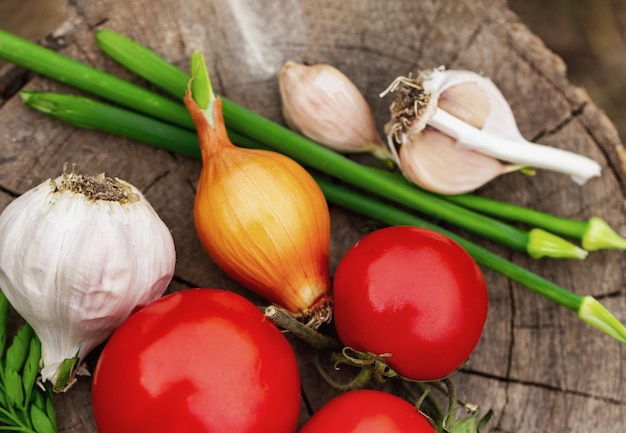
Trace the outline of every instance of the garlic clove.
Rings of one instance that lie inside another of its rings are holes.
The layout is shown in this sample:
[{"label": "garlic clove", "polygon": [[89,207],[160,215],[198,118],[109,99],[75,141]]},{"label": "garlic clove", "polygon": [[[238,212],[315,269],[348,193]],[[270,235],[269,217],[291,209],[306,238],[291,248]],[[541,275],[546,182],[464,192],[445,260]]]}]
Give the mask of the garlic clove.
[{"label": "garlic clove", "polygon": [[331,149],[344,153],[369,152],[383,161],[390,159],[390,155],[378,132],[372,112],[364,97],[353,82],[339,70],[327,64],[304,65],[288,60],[281,70],[278,77],[282,111],[287,125],[292,129]]},{"label": "garlic clove", "polygon": [[[582,184],[591,178],[601,174],[601,168],[599,164],[588,157],[554,147],[528,142],[519,132],[513,113],[506,99],[492,81],[470,71],[446,70],[441,68],[419,73],[418,78],[406,77],[398,77],[381,95],[397,91],[397,96],[390,106],[391,118],[386,127],[389,148],[396,157],[395,146],[402,146],[404,140],[422,130],[428,125],[454,138],[458,147],[469,149],[497,159],[521,166],[551,170],[570,175],[577,183]],[[482,127],[478,127],[454,115],[438,104],[444,98],[446,91],[461,84],[475,84],[482,90],[489,107],[489,113]]]},{"label": "garlic clove", "polygon": [[[440,109],[487,133],[496,137],[503,137],[515,141],[526,142],[520,132],[513,112],[507,100],[492,80],[474,72],[463,70],[446,70],[436,69],[429,74],[431,78],[424,81],[424,91],[431,92],[433,100]],[[463,111],[459,110],[461,105],[465,107]]]},{"label": "garlic clove", "polygon": [[65,173],[54,180],[48,180],[26,192],[9,204],[0,215],[0,286],[13,307],[33,328],[42,343],[42,380],[52,382],[55,390],[65,390],[72,384],[83,360],[93,348],[100,344],[136,309],[161,296],[166,289],[174,273],[175,251],[171,233],[142,194],[133,186],[121,180]]},{"label": "garlic clove", "polygon": [[440,95],[438,101],[438,107],[446,111],[473,126],[477,128],[484,129],[485,124],[489,117],[492,105],[486,95],[484,90],[474,82],[456,84],[446,88]]},{"label": "garlic clove", "polygon": [[429,191],[444,194],[458,194],[472,191],[482,186],[496,177],[508,172],[519,168],[518,166],[506,165],[495,159],[470,150],[459,148],[453,138],[432,128],[426,128],[422,132],[413,135],[406,141],[399,151],[400,168],[403,174],[408,180]]},{"label": "garlic clove", "polygon": [[[503,174],[520,169],[519,165],[504,164],[495,158],[458,146],[455,139],[427,125],[424,129],[414,128],[405,137],[397,155],[399,165],[404,176],[410,181],[427,190],[443,194],[458,194],[472,191]],[[484,90],[474,83],[452,82],[437,96],[438,107],[446,111],[477,128],[482,128],[489,116],[491,109],[490,101],[486,98]]]}]

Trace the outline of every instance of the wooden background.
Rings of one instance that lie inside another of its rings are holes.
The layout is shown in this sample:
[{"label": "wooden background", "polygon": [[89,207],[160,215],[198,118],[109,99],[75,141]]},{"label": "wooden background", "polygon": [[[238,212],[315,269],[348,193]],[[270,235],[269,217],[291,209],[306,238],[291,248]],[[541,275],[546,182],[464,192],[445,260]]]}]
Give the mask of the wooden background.
[{"label": "wooden background", "polygon": [[[375,113],[380,130],[387,119],[388,100],[377,97],[395,77],[422,68],[440,66],[470,69],[491,77],[510,101],[522,133],[529,139],[579,152],[596,159],[603,166],[603,175],[580,187],[565,176],[540,171],[534,178],[512,173],[481,189],[479,193],[573,218],[602,217],[621,233],[626,234],[625,194],[626,173],[619,155],[623,149],[614,127],[582,90],[567,82],[565,65],[507,9],[505,1],[483,0],[364,1],[228,0],[139,0],[131,2],[119,0],[68,0],[68,21],[41,42],[76,59],[142,84],[99,51],[94,42],[94,31],[101,28],[114,29],[146,45],[186,71],[192,51],[203,51],[217,91],[233,100],[281,123],[276,75],[285,60],[331,63],[349,76],[365,94]],[[574,314],[486,269],[490,295],[490,312],[482,340],[466,368],[454,376],[460,398],[497,412],[487,431],[507,433],[529,432],[623,432],[626,414],[624,346],[581,321]],[[0,71],[0,83],[6,86],[0,104],[0,209],[24,191],[61,172],[64,163],[75,164],[78,171],[90,174],[102,172],[125,179],[142,190],[172,230],[179,258],[171,291],[191,287],[219,287],[239,291],[262,303],[224,276],[208,259],[195,237],[192,220],[194,190],[201,163],[113,136],[72,128],[25,108],[15,90],[22,88],[75,92],[69,88],[9,66]],[[621,321],[626,321],[624,251],[594,252],[584,261],[535,260],[481,239],[480,244],[577,293],[597,296]],[[63,433],[95,432],[90,407],[90,379],[83,377],[68,393],[55,396],[60,428]],[[370,221],[333,206],[331,266],[333,270],[344,252],[372,227]],[[301,361],[304,393],[302,421],[334,394],[313,371],[307,349],[294,340]],[[95,363],[96,353],[88,359],[91,366]]]}]

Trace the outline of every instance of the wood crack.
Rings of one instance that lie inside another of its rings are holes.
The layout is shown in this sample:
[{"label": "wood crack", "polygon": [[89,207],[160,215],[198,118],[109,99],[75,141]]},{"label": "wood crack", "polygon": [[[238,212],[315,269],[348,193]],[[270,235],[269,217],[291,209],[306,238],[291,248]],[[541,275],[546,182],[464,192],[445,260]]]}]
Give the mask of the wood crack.
[{"label": "wood crack", "polygon": [[614,398],[576,390],[569,389],[544,383],[506,377],[472,370],[465,370],[464,368],[463,373],[474,376],[477,376],[505,383],[507,387],[512,384],[540,389],[561,394],[565,394],[586,399],[592,399],[603,403],[617,405],[622,405],[626,404],[626,401]]},{"label": "wood crack", "polygon": [[484,29],[486,24],[489,20],[488,16],[484,16],[470,34],[465,44],[457,50],[452,53],[452,56],[449,62],[450,65],[456,64],[456,63],[460,57],[464,52],[469,51],[471,46],[473,46]]},{"label": "wood crack", "polygon": [[[515,341],[515,329],[516,307],[514,293],[514,285],[511,280],[507,280],[508,283],[509,301],[510,316],[509,323],[510,328],[509,333],[510,336],[507,351],[507,361],[505,377],[506,377],[504,389],[504,400],[501,413],[506,413],[508,407],[510,402],[510,380],[513,363],[513,356]],[[502,417],[498,417],[495,429],[497,430],[501,427]]]},{"label": "wood crack", "polygon": [[20,194],[0,184],[0,192],[10,196],[13,198],[16,198],[20,196]]},{"label": "wood crack", "polygon": [[172,276],[172,281],[178,284],[186,287],[190,289],[192,288],[201,287],[201,285],[192,282],[176,275]]},{"label": "wood crack", "polygon": [[147,184],[142,190],[142,191],[144,195],[153,187],[157,184],[163,179],[167,177],[170,173],[170,172],[171,171],[167,170],[160,174],[157,174],[152,181]]}]

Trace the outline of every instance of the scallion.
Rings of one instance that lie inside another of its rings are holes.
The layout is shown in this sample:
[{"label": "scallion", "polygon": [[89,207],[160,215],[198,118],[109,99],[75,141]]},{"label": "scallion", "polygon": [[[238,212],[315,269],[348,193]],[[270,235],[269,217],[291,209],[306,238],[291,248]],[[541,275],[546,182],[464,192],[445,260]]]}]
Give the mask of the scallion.
[{"label": "scallion", "polygon": [[119,104],[195,131],[191,118],[181,103],[87,65],[32,42],[0,29],[0,58],[31,71]]},{"label": "scallion", "polygon": [[442,198],[467,208],[475,210],[485,214],[504,219],[528,224],[533,226],[539,227],[561,236],[571,237],[580,240],[582,247],[589,251],[614,248],[619,249],[626,249],[626,240],[609,226],[602,218],[592,217],[587,220],[577,220],[565,218],[517,205],[500,201],[474,194],[449,195]]},{"label": "scallion", "polygon": [[[467,250],[478,263],[499,273],[558,304],[576,312],[581,319],[593,325],[620,341],[626,344],[626,329],[612,314],[593,297],[578,295],[539,276],[456,234],[437,225],[353,190],[349,190],[317,176],[316,180],[322,189],[328,201],[389,225],[414,225],[437,231],[448,236],[456,241]],[[75,101],[84,98],[79,96],[27,91],[26,104],[36,109],[41,105],[46,108],[45,112],[73,125],[104,131],[135,139],[148,144],[154,144],[147,140],[142,140],[141,132],[145,128],[138,124],[145,120],[151,125],[154,120],[142,115],[132,117],[124,115],[125,111],[100,102],[76,105],[82,107],[89,107],[89,111],[79,114],[71,108]],[[166,125],[175,133],[179,135],[180,140],[166,138],[156,146],[176,152],[180,142],[188,155],[199,159],[199,152],[194,155],[188,150],[198,143],[196,135],[181,128]],[[239,146],[254,148],[268,148],[246,136],[230,130],[230,139]],[[113,129],[109,123],[111,118],[115,119]],[[97,110],[92,110],[95,105],[100,105]],[[55,107],[56,111],[49,108]]]},{"label": "scallion", "polygon": [[[578,221],[559,217],[524,207],[502,202],[472,194],[452,195],[448,196],[432,194],[446,200],[481,213],[513,221],[525,223],[561,236],[570,237],[581,240],[583,248],[589,251],[608,248],[626,249],[626,240],[619,235],[600,218],[593,217],[587,221]],[[106,29],[96,32],[96,40],[102,50],[125,67],[173,96],[183,98],[189,76],[185,73],[152,51],[132,40],[111,30]],[[224,101],[227,125],[244,133],[254,131],[254,126],[245,127],[246,120],[237,122],[237,116],[248,111],[227,99]],[[293,158],[304,162],[308,159],[306,155],[294,154]],[[261,138],[270,137],[275,141],[270,133],[266,134],[260,131]],[[274,132],[275,127],[267,126]],[[271,149],[276,146],[268,143]],[[412,185],[415,190],[420,188]],[[265,141],[255,137],[258,141]],[[276,150],[283,151],[282,147]],[[311,151],[306,148],[304,152]]]},{"label": "scallion", "polygon": [[194,158],[199,158],[200,152],[196,133],[141,114],[76,95],[25,90],[20,92],[23,102],[29,106],[58,119],[75,126],[88,129],[94,129],[119,135],[157,147],[175,151],[179,153]]},{"label": "scallion", "polygon": [[[525,251],[534,257],[584,258],[588,254],[584,250],[541,229],[535,228],[527,232],[452,204],[427,194],[411,185],[389,182],[386,177],[370,171],[364,166],[319,145],[223,97],[224,114],[228,128],[266,145],[271,149],[283,153],[304,164],[359,187],[431,216],[441,219],[521,251]],[[168,62],[141,45],[110,30],[100,30],[96,36],[98,44],[108,55],[133,72],[175,96],[182,97],[189,78],[183,71],[177,73]]]}]

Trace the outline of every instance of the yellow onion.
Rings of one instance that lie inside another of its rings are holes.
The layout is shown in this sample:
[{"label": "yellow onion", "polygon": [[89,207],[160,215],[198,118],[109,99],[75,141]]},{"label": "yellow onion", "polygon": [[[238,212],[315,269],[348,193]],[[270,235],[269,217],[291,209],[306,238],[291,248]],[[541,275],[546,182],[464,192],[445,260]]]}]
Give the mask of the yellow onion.
[{"label": "yellow onion", "polygon": [[269,301],[286,309],[296,316],[317,322],[329,319],[330,280],[328,267],[330,236],[330,215],[324,195],[310,174],[295,161],[276,152],[236,147],[228,138],[224,123],[221,99],[213,96],[208,110],[201,109],[188,89],[184,102],[194,121],[198,132],[203,164],[195,197],[194,220],[198,237],[211,259],[227,274],[245,287]]}]

